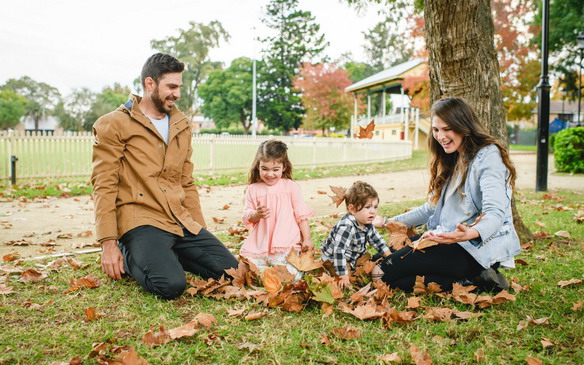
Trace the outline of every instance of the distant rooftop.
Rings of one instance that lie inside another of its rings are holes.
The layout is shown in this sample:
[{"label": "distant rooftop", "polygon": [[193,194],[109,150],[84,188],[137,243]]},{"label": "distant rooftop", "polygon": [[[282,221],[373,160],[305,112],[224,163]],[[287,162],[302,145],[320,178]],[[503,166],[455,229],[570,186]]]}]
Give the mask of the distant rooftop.
[{"label": "distant rooftop", "polygon": [[403,74],[412,69],[427,61],[424,59],[413,59],[377,73],[345,88],[345,92],[356,92],[373,87],[377,85],[387,83],[391,81],[397,81],[403,79]]}]

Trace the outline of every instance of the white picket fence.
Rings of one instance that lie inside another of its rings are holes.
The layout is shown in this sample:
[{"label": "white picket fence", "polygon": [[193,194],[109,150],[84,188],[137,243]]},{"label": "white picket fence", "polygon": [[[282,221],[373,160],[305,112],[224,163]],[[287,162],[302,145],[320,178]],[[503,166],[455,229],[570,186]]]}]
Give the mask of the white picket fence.
[{"label": "white picket fence", "polygon": [[[289,156],[294,167],[316,168],[323,166],[346,165],[388,161],[410,158],[412,153],[411,143],[404,141],[377,141],[342,138],[304,138],[279,136],[207,135],[193,135],[192,142],[194,150],[192,160],[195,165],[195,174],[214,174],[220,172],[245,171],[250,167],[260,142],[267,139],[276,138],[285,142],[289,148]],[[11,155],[16,157],[15,171],[17,181],[28,180],[88,178],[91,172],[91,160],[93,136],[88,132],[74,133],[49,134],[36,132],[27,132],[1,131],[0,136],[0,182],[9,182],[12,176]]]}]

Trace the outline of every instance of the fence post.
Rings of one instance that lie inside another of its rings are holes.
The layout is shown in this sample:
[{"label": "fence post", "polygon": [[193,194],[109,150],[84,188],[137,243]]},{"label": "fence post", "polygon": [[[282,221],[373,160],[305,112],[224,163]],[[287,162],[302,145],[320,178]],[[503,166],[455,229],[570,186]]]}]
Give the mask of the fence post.
[{"label": "fence post", "polygon": [[214,173],[214,146],[216,142],[216,140],[215,135],[211,135],[210,148],[209,156],[210,160],[209,163],[209,167],[210,175],[213,175]]},{"label": "fence post", "polygon": [[18,160],[18,158],[16,156],[12,155],[10,156],[11,168],[11,184],[13,187],[16,183],[16,163]]},{"label": "fence post", "polygon": [[313,156],[312,167],[313,171],[315,169],[317,165],[316,164],[316,146],[316,138],[313,138]]}]

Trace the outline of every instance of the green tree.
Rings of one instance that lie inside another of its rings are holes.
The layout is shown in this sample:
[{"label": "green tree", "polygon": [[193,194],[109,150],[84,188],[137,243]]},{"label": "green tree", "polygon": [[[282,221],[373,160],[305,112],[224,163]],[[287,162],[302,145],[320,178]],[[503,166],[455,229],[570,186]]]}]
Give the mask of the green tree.
[{"label": "green tree", "polygon": [[128,100],[128,96],[130,92],[129,88],[120,85],[116,83],[113,87],[107,87],[103,89],[101,93],[96,95],[94,100],[90,108],[85,115],[83,123],[83,129],[87,131],[91,131],[94,123],[101,116],[113,111]]},{"label": "green tree", "polygon": [[382,13],[385,18],[366,32],[363,32],[366,43],[364,49],[369,58],[369,62],[374,68],[377,73],[392,66],[405,62],[411,58],[414,50],[413,41],[402,28],[405,26],[405,21],[414,11],[412,2],[408,0],[397,0],[387,4],[387,6]]},{"label": "green tree", "polygon": [[262,20],[269,28],[275,31],[275,35],[262,40],[268,47],[264,52],[265,69],[260,76],[260,88],[259,92],[260,106],[258,113],[261,119],[265,121],[270,128],[279,129],[286,133],[292,129],[300,126],[304,113],[299,92],[294,90],[292,82],[297,74],[302,63],[310,61],[320,55],[326,45],[324,39],[324,35],[320,35],[320,27],[316,22],[310,11],[303,11],[298,9],[298,0],[271,0],[267,7],[267,14]]},{"label": "green tree", "polygon": [[[203,102],[201,110],[205,116],[212,118],[218,127],[227,128],[233,124],[241,124],[246,135],[251,127],[252,99],[252,60],[248,58],[242,57],[233,60],[230,66],[225,70],[216,70],[211,72],[206,80],[199,88],[199,94]],[[256,66],[258,70],[262,68],[259,62]]]},{"label": "green tree", "polygon": [[[584,2],[581,0],[554,0],[550,2],[549,15],[549,49],[551,58],[550,67],[560,78],[560,84],[567,92],[568,99],[573,100],[577,100],[579,62],[582,62],[577,45],[576,40],[579,31],[584,31]],[[536,2],[538,10],[533,22],[533,27],[537,29],[537,35],[533,41],[536,45],[541,45],[542,1]]]},{"label": "green tree", "polygon": [[25,114],[27,102],[27,99],[11,90],[0,90],[0,129],[4,129],[11,128],[19,124],[21,117]]},{"label": "green tree", "polygon": [[43,116],[52,114],[53,109],[60,100],[61,95],[58,90],[54,87],[42,82],[37,82],[28,76],[24,76],[19,79],[9,79],[2,87],[3,90],[11,90],[27,99],[27,104],[25,110],[25,115],[29,116],[34,120],[35,130],[38,130],[40,120]]},{"label": "green tree", "polygon": [[221,40],[227,41],[230,37],[219,21],[212,21],[208,24],[204,24],[193,22],[189,23],[190,27],[186,29],[179,29],[179,35],[168,37],[162,40],[151,40],[151,47],[161,52],[171,54],[180,60],[185,63],[185,70],[183,74],[183,87],[181,90],[181,97],[177,102],[178,107],[188,116],[192,118],[198,111],[198,97],[197,93],[199,85],[208,76],[211,71],[223,68],[221,62],[214,62],[210,60],[209,55],[210,50],[219,46]]},{"label": "green tree", "polygon": [[376,73],[375,68],[371,65],[367,63],[362,62],[358,62],[351,60],[346,61],[342,66],[347,72],[350,80],[355,83],[364,79]]},{"label": "green tree", "polygon": [[96,94],[87,88],[76,89],[56,106],[53,114],[59,119],[59,124],[64,130],[75,131],[80,131],[84,129],[83,125],[92,106],[96,98]]}]

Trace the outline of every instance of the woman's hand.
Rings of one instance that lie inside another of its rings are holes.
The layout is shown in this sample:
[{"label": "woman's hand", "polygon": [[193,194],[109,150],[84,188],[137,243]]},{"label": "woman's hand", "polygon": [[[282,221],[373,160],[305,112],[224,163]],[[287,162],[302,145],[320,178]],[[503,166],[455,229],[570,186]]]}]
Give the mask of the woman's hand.
[{"label": "woman's hand", "polygon": [[351,283],[350,282],[350,278],[348,274],[346,275],[339,276],[339,283],[338,283],[340,288],[343,289],[347,288],[348,289],[352,287]]},{"label": "woman's hand", "polygon": [[385,219],[384,217],[380,216],[376,216],[373,221],[372,224],[375,228],[380,228],[384,227]]},{"label": "woman's hand", "polygon": [[466,226],[461,224],[457,224],[455,231],[447,233],[435,233],[430,231],[423,234],[422,238],[428,239],[441,244],[449,244],[466,241],[480,237],[479,232],[475,229],[470,229]]}]

